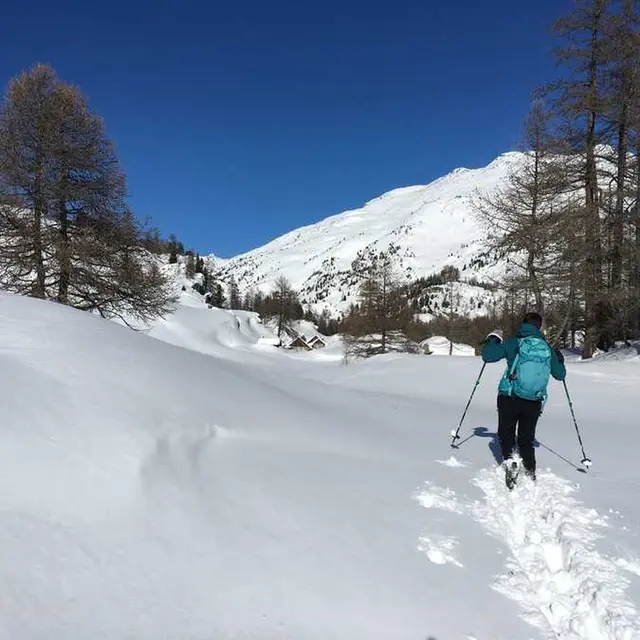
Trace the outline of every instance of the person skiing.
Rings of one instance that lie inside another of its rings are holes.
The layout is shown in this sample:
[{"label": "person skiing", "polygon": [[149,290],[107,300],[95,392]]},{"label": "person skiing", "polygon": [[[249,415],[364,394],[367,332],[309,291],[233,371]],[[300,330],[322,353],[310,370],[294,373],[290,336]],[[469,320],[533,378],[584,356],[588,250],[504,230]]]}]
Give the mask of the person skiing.
[{"label": "person skiing", "polygon": [[499,418],[498,435],[505,468],[507,486],[512,489],[517,479],[518,466],[512,457],[516,442],[516,427],[518,449],[526,475],[536,481],[536,464],[534,446],[536,426],[547,396],[547,387],[550,376],[561,382],[566,378],[564,358],[560,350],[551,348],[541,332],[543,320],[539,313],[531,312],[526,314],[517,333],[505,341],[499,329],[490,333],[483,344],[482,358],[485,363],[494,363],[506,358],[507,366],[499,384],[497,401]]}]

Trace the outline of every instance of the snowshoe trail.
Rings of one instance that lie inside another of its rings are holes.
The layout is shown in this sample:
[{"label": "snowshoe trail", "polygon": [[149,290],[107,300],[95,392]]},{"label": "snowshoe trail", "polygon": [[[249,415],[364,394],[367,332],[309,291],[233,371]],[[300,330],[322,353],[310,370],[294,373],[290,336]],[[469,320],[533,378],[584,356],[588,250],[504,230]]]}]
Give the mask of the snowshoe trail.
[{"label": "snowshoe trail", "polygon": [[[445,491],[428,483],[417,499],[424,507],[439,509],[471,517],[508,549],[505,573],[497,578],[492,587],[516,602],[524,609],[523,619],[540,629],[548,640],[640,640],[640,617],[633,604],[626,596],[629,579],[619,560],[600,553],[596,548],[596,541],[601,538],[607,525],[605,520],[574,497],[576,486],[551,473],[541,473],[535,483],[522,475],[511,491],[504,486],[504,469],[483,470],[471,483],[481,490],[483,498],[475,501],[461,500],[449,489]],[[442,504],[448,498],[450,503]]]},{"label": "snowshoe trail", "polygon": [[640,620],[632,603],[625,599],[625,590],[630,582],[620,571],[615,560],[602,555],[595,549],[595,543],[606,523],[595,511],[588,509],[572,496],[575,487],[551,473],[542,474],[536,483],[529,481],[520,482],[511,492],[506,492],[494,473],[485,471],[473,481],[482,490],[486,499],[474,506],[475,517],[491,535],[503,542],[511,552],[507,561],[508,573],[498,579],[495,588],[524,607],[526,620],[546,631],[549,638],[568,640],[631,640],[640,637]]}]

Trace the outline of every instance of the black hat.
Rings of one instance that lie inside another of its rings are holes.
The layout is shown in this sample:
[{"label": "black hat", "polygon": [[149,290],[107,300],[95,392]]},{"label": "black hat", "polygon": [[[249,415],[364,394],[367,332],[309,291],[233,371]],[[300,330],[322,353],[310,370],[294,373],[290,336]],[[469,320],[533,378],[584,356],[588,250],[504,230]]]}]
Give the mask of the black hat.
[{"label": "black hat", "polygon": [[536,312],[528,312],[523,319],[523,323],[530,324],[534,326],[539,330],[542,328],[543,320],[542,316]]}]

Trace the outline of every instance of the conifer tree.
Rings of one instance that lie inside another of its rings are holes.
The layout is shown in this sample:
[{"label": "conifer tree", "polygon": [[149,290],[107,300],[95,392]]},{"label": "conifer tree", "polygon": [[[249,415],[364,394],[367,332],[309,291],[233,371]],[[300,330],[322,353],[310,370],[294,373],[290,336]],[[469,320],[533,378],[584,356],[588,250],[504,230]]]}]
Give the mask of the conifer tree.
[{"label": "conifer tree", "polygon": [[580,228],[584,230],[583,242],[584,248],[584,285],[585,325],[584,358],[590,358],[600,331],[597,318],[597,308],[603,294],[603,260],[599,182],[597,162],[597,149],[605,140],[604,116],[606,112],[606,103],[602,82],[609,62],[606,49],[607,17],[613,0],[577,0],[572,12],[555,23],[554,30],[563,43],[555,51],[556,60],[565,68],[564,78],[546,87],[546,95],[550,99],[554,116],[558,119],[558,125],[570,151],[580,159],[574,170],[575,183],[583,189],[584,199],[580,217]]},{"label": "conifer tree", "polygon": [[211,300],[213,305],[218,308],[224,308],[226,303],[226,297],[223,289],[221,283],[216,283],[213,292]]},{"label": "conifer tree", "polygon": [[391,335],[401,333],[403,344],[407,343],[404,332],[411,319],[411,312],[407,302],[405,289],[398,274],[395,252],[386,251],[374,257],[371,264],[365,270],[361,264],[357,264],[355,268],[362,278],[359,290],[358,304],[352,307],[342,325],[346,348],[350,355],[368,356],[388,352]]},{"label": "conifer tree", "polygon": [[240,292],[238,285],[234,277],[231,277],[229,284],[229,308],[237,310],[241,308],[242,304]]},{"label": "conifer tree", "polygon": [[545,297],[550,293],[558,264],[565,247],[566,233],[571,233],[566,224],[567,205],[568,201],[565,196],[571,189],[567,172],[567,164],[563,155],[557,153],[557,142],[550,132],[549,117],[539,100],[534,104],[525,124],[525,146],[527,151],[522,161],[511,171],[502,185],[488,194],[475,198],[474,207],[486,230],[485,249],[508,260],[509,267],[503,287],[507,289],[514,287],[529,292],[537,310],[543,314],[547,301]]},{"label": "conifer tree", "polygon": [[92,112],[78,88],[60,81],[52,68],[46,65],[38,65],[11,80],[0,108],[0,280],[6,289],[97,312],[105,316],[147,320],[167,312],[171,305],[170,288],[144,246],[145,232],[125,204],[125,179],[110,141],[105,134],[102,120]]},{"label": "conifer tree", "polygon": [[193,253],[189,253],[187,257],[186,270],[186,274],[188,278],[193,278],[196,272],[196,261]]}]

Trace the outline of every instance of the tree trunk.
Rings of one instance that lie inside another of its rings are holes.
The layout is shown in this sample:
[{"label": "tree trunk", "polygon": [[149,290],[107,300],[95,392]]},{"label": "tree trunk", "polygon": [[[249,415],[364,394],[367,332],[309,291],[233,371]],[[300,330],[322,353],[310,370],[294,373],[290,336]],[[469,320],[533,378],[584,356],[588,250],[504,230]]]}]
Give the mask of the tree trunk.
[{"label": "tree trunk", "polygon": [[380,308],[378,312],[381,320],[381,352],[386,354],[387,344],[387,324],[390,313],[389,303],[387,274],[383,265],[382,269],[381,280],[382,288],[381,293]]},{"label": "tree trunk", "polygon": [[627,166],[627,155],[628,151],[627,138],[627,105],[623,103],[618,130],[617,171],[616,196],[615,207],[613,217],[613,235],[611,285],[614,290],[619,288],[622,283],[622,272],[623,266],[622,248],[624,237],[624,207],[625,181]]},{"label": "tree trunk", "polygon": [[449,355],[451,356],[453,353],[453,280],[451,280],[449,286],[449,306],[449,339],[450,343],[449,348]]},{"label": "tree trunk", "polygon": [[[635,302],[635,336],[640,338],[640,204],[636,204],[635,238],[635,250],[634,279],[635,281],[633,291]],[[640,193],[638,193],[638,198],[640,198]]]},{"label": "tree trunk", "polygon": [[37,162],[38,166],[36,170],[34,190],[33,233],[33,241],[34,260],[36,275],[36,279],[33,285],[32,293],[33,297],[45,299],[46,295],[46,273],[44,261],[44,245],[42,235],[42,227],[43,219],[46,214],[46,205],[42,189],[42,177],[43,169],[38,160]]},{"label": "tree trunk", "polygon": [[634,333],[636,337],[640,337],[640,154],[640,146],[636,150],[635,199],[634,210],[635,241],[634,252],[632,262],[631,285],[633,298],[635,303],[633,311]]},{"label": "tree trunk", "polygon": [[599,329],[596,317],[596,306],[600,296],[602,277],[602,249],[600,235],[600,225],[598,191],[598,181],[596,161],[597,127],[597,105],[598,87],[597,83],[599,22],[599,18],[592,28],[591,39],[591,58],[589,66],[590,109],[588,113],[588,124],[585,145],[586,164],[585,169],[585,210],[586,216],[585,235],[586,253],[585,276],[585,335],[583,355],[584,360],[593,356],[593,347],[599,333]]},{"label": "tree trunk", "polygon": [[542,292],[537,274],[533,251],[528,253],[527,267],[531,286],[534,297],[537,312],[542,315],[544,311],[543,304]]},{"label": "tree trunk", "polygon": [[[540,188],[540,152],[537,147],[534,151],[534,159],[531,213],[532,223],[535,229],[537,225],[537,218],[539,206]],[[533,293],[538,313],[543,314],[542,292],[538,278],[535,262],[535,250],[530,248],[528,254],[527,268],[530,283]]]},{"label": "tree trunk", "polygon": [[63,193],[59,199],[58,208],[58,223],[59,227],[58,232],[59,237],[58,242],[58,259],[60,272],[57,301],[63,304],[68,304],[69,300],[68,296],[71,277],[71,256],[69,236],[69,216],[64,195],[66,179],[66,176],[62,182],[61,189]]},{"label": "tree trunk", "polygon": [[569,279],[570,283],[569,294],[569,304],[571,321],[570,323],[571,343],[571,347],[575,349],[576,343],[577,317],[576,290],[576,281],[575,258],[573,251],[570,258],[570,270]]}]

